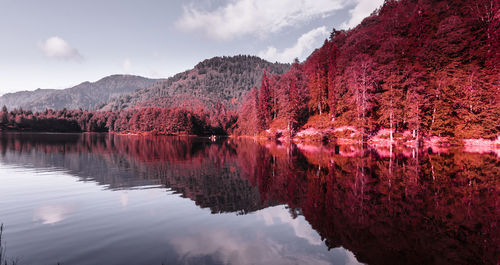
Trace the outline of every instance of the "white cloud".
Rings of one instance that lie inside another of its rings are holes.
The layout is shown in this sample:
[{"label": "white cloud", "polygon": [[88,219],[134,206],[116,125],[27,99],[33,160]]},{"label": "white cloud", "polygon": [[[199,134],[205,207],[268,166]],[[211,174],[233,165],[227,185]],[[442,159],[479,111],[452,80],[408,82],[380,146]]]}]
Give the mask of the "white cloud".
[{"label": "white cloud", "polygon": [[57,36],[53,36],[42,42],[39,42],[39,47],[44,54],[48,57],[53,58],[67,60],[75,60],[79,61],[83,59],[78,50],[70,46],[68,42]]},{"label": "white cloud", "polygon": [[363,21],[363,19],[367,17],[375,10],[381,6],[384,2],[384,0],[353,0],[356,4],[349,12],[351,16],[349,20],[345,22],[341,25],[341,29],[348,29],[353,28]]},{"label": "white cloud", "polygon": [[177,22],[177,26],[182,29],[200,31],[206,34],[208,37],[220,40],[226,40],[245,35],[252,35],[264,38],[267,34],[280,31],[284,28],[297,25],[300,23],[309,21],[316,18],[329,16],[335,11],[343,8],[347,1],[339,0],[231,0],[228,4],[211,11],[199,10],[192,6],[185,6],[183,15]]},{"label": "white cloud", "polygon": [[268,47],[267,50],[259,52],[259,56],[269,61],[273,62],[278,61],[278,62],[291,63],[295,58],[299,58],[301,60],[305,59],[316,48],[321,46],[329,34],[325,26],[323,26],[312,30],[302,35],[297,41],[294,46],[287,48],[282,51],[278,51],[275,47]]},{"label": "white cloud", "polygon": [[125,58],[122,63],[122,67],[123,71],[127,72],[127,73],[131,71],[132,67],[132,63],[130,59],[129,58]]}]

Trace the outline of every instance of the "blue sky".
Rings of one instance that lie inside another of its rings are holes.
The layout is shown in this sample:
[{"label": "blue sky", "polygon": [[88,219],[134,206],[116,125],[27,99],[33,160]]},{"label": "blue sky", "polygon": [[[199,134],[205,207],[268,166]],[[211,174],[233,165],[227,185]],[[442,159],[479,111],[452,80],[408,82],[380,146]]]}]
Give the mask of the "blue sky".
[{"label": "blue sky", "polygon": [[32,90],[38,88],[66,88],[88,80],[94,81],[111,74],[133,74],[156,78],[169,76],[191,68],[198,62],[215,56],[245,54],[256,55],[271,61],[290,62],[296,57],[303,60],[326,39],[333,28],[346,29],[353,27],[382,4],[382,0],[168,0],[15,0],[0,0],[0,94],[22,90]]}]

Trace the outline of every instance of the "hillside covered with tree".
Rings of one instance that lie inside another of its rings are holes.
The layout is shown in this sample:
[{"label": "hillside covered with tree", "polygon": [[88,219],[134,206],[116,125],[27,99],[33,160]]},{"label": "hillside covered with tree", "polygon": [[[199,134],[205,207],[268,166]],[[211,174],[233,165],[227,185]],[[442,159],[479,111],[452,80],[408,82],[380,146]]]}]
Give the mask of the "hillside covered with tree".
[{"label": "hillside covered with tree", "polygon": [[111,75],[94,82],[84,82],[76,86],[65,89],[38,89],[34,91],[25,91],[6,94],[0,97],[0,106],[5,106],[9,109],[20,108],[33,111],[44,111],[47,109],[60,110],[65,109],[75,109],[94,110],[116,97],[133,92],[137,89],[151,86],[162,80],[144,78],[144,77],[129,75]]},{"label": "hillside covered with tree", "polygon": [[317,129],[317,134],[324,139],[334,139],[347,136],[362,139],[374,136],[384,131],[391,138],[405,135],[418,143],[422,137],[435,136],[465,138],[497,138],[500,130],[500,85],[499,81],[500,47],[500,19],[499,2],[494,0],[387,0],[385,4],[355,28],[347,31],[333,30],[329,39],[303,63],[296,62],[286,74],[264,76],[259,89],[252,90],[246,97],[239,115],[237,134],[249,135],[264,134],[268,136],[275,136],[273,131],[293,136],[312,128]]},{"label": "hillside covered with tree", "polygon": [[103,108],[103,110],[117,110],[138,107],[185,107],[206,109],[207,111],[212,112],[216,109],[224,108],[230,110],[236,110],[241,103],[242,98],[251,88],[260,84],[263,73],[267,71],[273,74],[284,74],[291,66],[287,64],[271,63],[254,56],[239,55],[231,57],[216,57],[202,61],[192,69],[178,74],[151,87],[144,88],[134,92],[129,95],[125,95],[112,101]]},{"label": "hillside covered with tree", "polygon": [[[4,107],[0,113],[0,131],[35,131],[58,132],[99,132],[144,133],[166,135],[182,135],[187,134],[196,135],[227,134],[233,131],[237,117],[237,110],[241,104],[240,100],[245,93],[260,83],[265,71],[275,74],[284,74],[291,66],[287,64],[271,63],[254,56],[235,56],[233,57],[216,57],[199,63],[194,69],[178,74],[173,77],[159,82],[154,85],[117,98],[97,111],[73,107],[61,108],[61,106],[49,107],[42,111],[32,111],[31,109],[39,110],[41,107],[12,108]],[[118,86],[109,77],[97,82],[109,91]],[[72,103],[70,95],[64,91],[57,91],[47,95],[53,98],[58,98],[61,93],[63,98]],[[97,85],[91,83],[84,83],[80,86],[94,91]],[[42,97],[37,103],[46,107],[49,102]],[[74,87],[73,91],[80,91]],[[95,91],[96,95],[100,93]]]}]

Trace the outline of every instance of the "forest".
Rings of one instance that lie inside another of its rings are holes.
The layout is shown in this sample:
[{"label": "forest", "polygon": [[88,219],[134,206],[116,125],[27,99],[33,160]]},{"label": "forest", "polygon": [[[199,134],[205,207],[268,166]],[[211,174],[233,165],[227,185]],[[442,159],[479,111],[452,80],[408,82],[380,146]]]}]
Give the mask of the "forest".
[{"label": "forest", "polygon": [[179,107],[202,108],[210,112],[221,104],[226,108],[234,111],[237,110],[244,95],[254,86],[260,84],[264,71],[273,74],[283,74],[289,70],[291,64],[271,63],[255,56],[241,55],[234,56],[226,56],[210,58],[198,63],[193,69],[179,73],[169,78],[150,86],[139,89],[133,92],[111,100],[99,110],[119,110],[134,107]]},{"label": "forest", "polygon": [[219,109],[215,110],[214,114],[210,115],[202,110],[196,110],[184,108],[164,108],[152,107],[132,109],[117,111],[101,111],[73,110],[47,110],[43,112],[33,112],[20,109],[9,111],[5,106],[0,113],[0,131],[54,132],[111,132],[131,134],[172,135],[224,135],[236,121],[236,116],[227,114],[224,108],[219,104]]},{"label": "forest", "polygon": [[342,128],[352,131],[351,135],[360,138],[373,136],[382,131],[389,132],[391,138],[399,134],[410,133],[412,138],[431,136],[466,138],[497,138],[500,129],[499,78],[500,15],[498,1],[490,0],[467,1],[461,0],[448,1],[438,0],[389,0],[354,29],[347,31],[333,30],[328,40],[303,63],[295,62],[288,73],[281,75],[268,75],[263,78],[260,88],[255,88],[248,94],[240,112],[238,134],[257,135],[267,130],[265,134],[274,136],[274,131],[295,135],[300,130],[311,128],[332,131],[332,137],[341,137]]},{"label": "forest", "polygon": [[[382,6],[355,28],[347,31],[333,29],[329,38],[303,62],[295,61],[289,70],[283,73],[272,69],[264,70],[259,87],[255,86],[243,98],[242,103],[227,98],[223,101],[210,100],[210,105],[188,104],[183,107],[141,103],[124,108],[118,107],[100,111],[74,110],[48,110],[36,113],[20,109],[8,110],[4,107],[0,115],[0,130],[143,133],[168,135],[191,134],[202,135],[219,134],[257,136],[272,138],[309,138],[326,141],[345,138],[363,142],[375,138],[419,142],[432,137],[465,139],[472,138],[497,139],[500,131],[500,78],[498,66],[500,62],[500,3],[494,0],[387,0]],[[231,73],[231,82],[239,84]],[[226,102],[240,106],[234,108]]]}]

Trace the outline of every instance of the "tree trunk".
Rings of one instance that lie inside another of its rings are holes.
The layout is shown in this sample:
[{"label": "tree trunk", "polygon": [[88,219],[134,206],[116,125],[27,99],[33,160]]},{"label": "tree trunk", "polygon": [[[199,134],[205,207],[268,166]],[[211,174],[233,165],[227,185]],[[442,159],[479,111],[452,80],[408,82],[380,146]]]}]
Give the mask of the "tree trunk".
[{"label": "tree trunk", "polygon": [[393,135],[393,101],[392,88],[392,84],[391,86],[391,95],[390,106],[391,110],[390,113],[390,135],[391,149],[391,153],[392,155],[392,151]]}]

